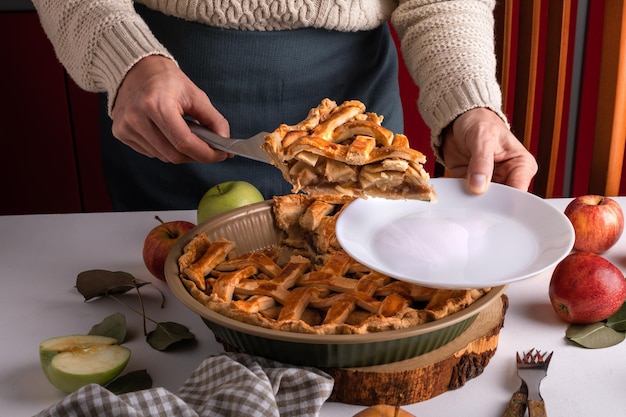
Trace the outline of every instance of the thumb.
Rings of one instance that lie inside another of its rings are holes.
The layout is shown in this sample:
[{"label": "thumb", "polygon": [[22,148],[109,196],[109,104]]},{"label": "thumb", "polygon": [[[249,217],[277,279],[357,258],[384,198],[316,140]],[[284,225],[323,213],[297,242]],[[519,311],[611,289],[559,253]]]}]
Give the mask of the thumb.
[{"label": "thumb", "polygon": [[229,123],[225,117],[215,108],[207,95],[202,90],[196,89],[191,95],[191,99],[188,107],[183,109],[185,114],[194,118],[201,124],[208,128],[218,135],[225,137],[230,137],[230,130]]},{"label": "thumb", "polygon": [[469,138],[468,142],[474,144],[470,149],[470,159],[468,165],[466,178],[468,190],[474,194],[482,194],[487,190],[492,178],[494,166],[494,151],[489,145],[493,142],[489,141],[484,142],[479,145],[480,141],[475,138]]}]

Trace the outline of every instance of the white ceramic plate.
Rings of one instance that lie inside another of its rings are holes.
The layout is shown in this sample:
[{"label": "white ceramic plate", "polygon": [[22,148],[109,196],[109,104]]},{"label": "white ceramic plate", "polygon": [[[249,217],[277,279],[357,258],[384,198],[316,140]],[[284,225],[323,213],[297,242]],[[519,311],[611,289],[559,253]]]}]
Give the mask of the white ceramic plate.
[{"label": "white ceramic plate", "polygon": [[555,265],[571,251],[574,241],[573,227],[563,212],[533,194],[495,183],[490,184],[488,192],[482,195],[472,195],[466,191],[464,179],[435,178],[431,180],[438,195],[438,202],[434,203],[414,200],[390,200],[379,198],[357,199],[347,207],[337,220],[336,234],[340,244],[352,257],[368,267],[398,279],[436,288],[479,288],[504,285],[533,276]]}]

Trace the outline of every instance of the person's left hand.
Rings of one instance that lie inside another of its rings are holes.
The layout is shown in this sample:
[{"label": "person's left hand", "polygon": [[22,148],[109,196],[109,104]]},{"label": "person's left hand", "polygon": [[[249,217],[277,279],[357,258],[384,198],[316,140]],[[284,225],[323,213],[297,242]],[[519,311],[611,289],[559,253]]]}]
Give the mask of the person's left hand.
[{"label": "person's left hand", "polygon": [[493,181],[527,191],[533,178],[537,172],[538,166],[534,157],[512,133],[501,118],[494,112],[486,108],[477,108],[468,111],[457,118],[453,123],[444,133],[442,148],[442,153],[445,165],[451,176],[461,178],[466,178],[468,189],[475,194],[480,194],[487,190],[489,182]]}]

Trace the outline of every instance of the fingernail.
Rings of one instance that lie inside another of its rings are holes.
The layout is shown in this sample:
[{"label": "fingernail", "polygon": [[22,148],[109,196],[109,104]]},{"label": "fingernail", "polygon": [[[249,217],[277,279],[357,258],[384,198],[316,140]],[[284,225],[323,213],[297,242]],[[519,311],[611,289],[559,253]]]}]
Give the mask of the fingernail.
[{"label": "fingernail", "polygon": [[487,185],[487,177],[483,174],[471,174],[469,184],[470,191],[477,194],[483,193],[486,189]]}]

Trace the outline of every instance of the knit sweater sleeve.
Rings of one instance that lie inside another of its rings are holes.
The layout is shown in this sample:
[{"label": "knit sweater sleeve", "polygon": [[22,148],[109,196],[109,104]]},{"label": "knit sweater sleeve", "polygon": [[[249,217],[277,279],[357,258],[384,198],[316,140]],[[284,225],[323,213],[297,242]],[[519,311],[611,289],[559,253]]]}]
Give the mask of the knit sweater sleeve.
[{"label": "knit sweater sleeve", "polygon": [[151,55],[161,55],[174,59],[167,50],[153,35],[145,23],[135,11],[131,0],[32,0],[37,11],[43,28],[52,43],[58,58],[69,74],[80,87],[88,91],[108,93],[110,109],[114,101],[117,90],[128,70],[142,58]]},{"label": "knit sweater sleeve", "polygon": [[437,158],[442,161],[440,149],[442,131],[457,117],[469,109],[480,107],[489,108],[495,112],[509,125],[503,112],[501,92],[496,76],[496,59],[494,51],[494,27],[493,10],[496,0],[400,0],[399,6],[392,15],[391,20],[400,38],[402,54],[408,69],[420,89],[419,104],[420,113],[431,131],[431,142]]}]

